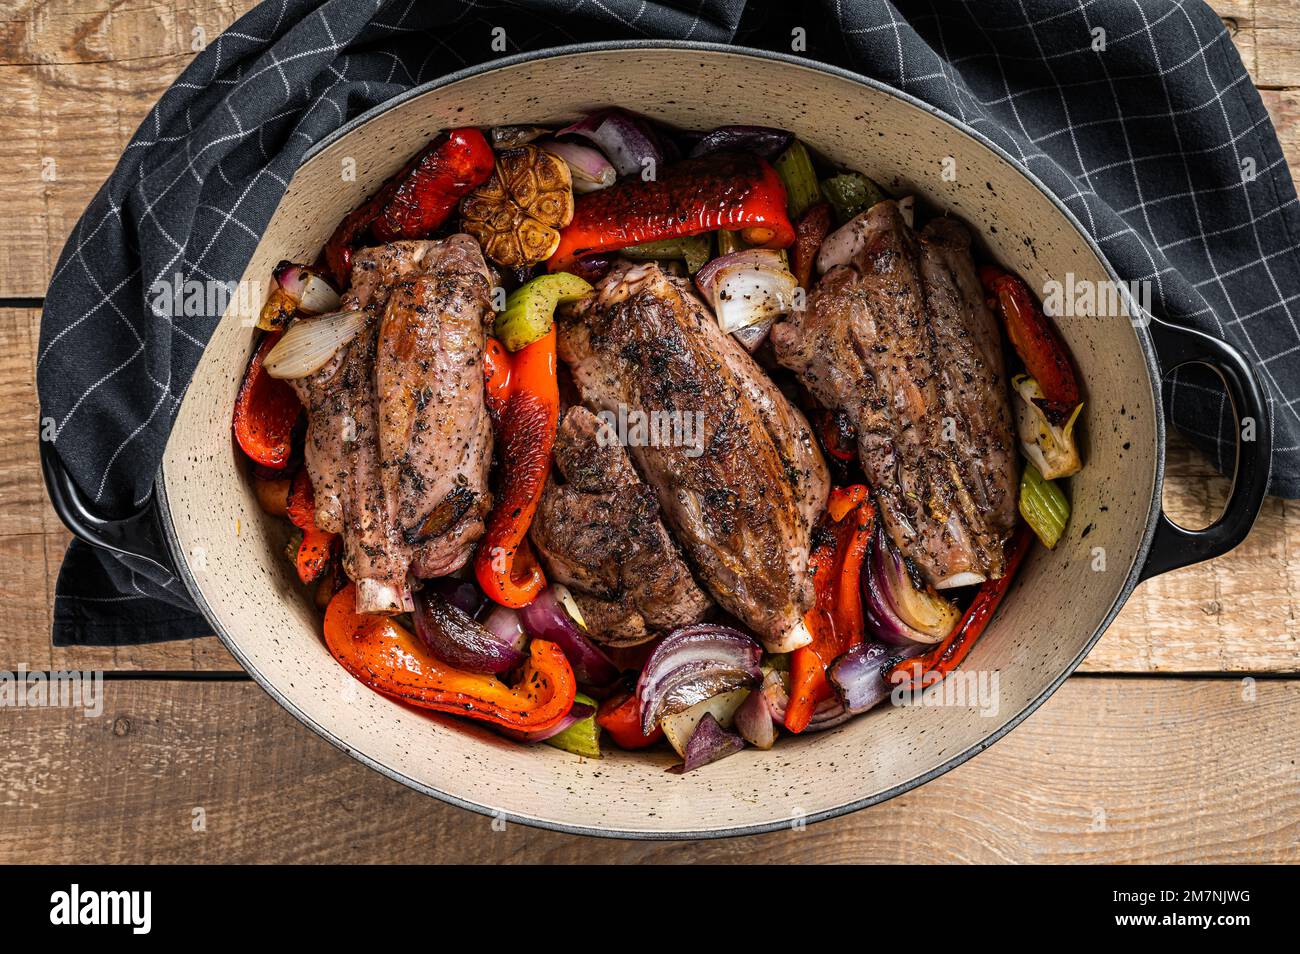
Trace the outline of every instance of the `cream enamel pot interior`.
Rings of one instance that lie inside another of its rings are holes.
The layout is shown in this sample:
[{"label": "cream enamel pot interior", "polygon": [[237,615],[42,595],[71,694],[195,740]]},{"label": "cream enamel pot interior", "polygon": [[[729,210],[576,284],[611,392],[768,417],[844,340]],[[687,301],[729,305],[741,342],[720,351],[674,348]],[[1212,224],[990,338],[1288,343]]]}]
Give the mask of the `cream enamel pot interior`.
[{"label": "cream enamel pot interior", "polygon": [[[1121,317],[1064,316],[1058,323],[1077,361],[1085,391],[1086,469],[1070,483],[1074,517],[1054,552],[1037,546],[966,667],[999,673],[997,709],[886,706],[826,733],[783,739],[772,753],[750,749],[686,777],[667,773],[671,754],[610,752],[600,761],[582,760],[547,746],[519,747],[470,722],[418,712],[363,688],[332,660],[322,641],[320,620],[282,555],[285,528],[259,511],[231,436],[231,408],[255,336],[249,317],[235,303],[217,328],[183,400],[151,505],[126,521],[104,521],[89,509],[51,454],[44,455],[51,496],[65,520],[81,537],[180,573],[215,630],[256,680],[306,725],[368,765],[404,783],[455,804],[537,825],[589,834],[676,839],[756,832],[835,815],[886,799],[940,774],[991,744],[1039,705],[1079,663],[1137,583],[1149,575],[1225,552],[1245,536],[1262,501],[1270,457],[1268,410],[1247,363],[1225,344],[1156,322],[1144,329]],[[832,161],[868,173],[899,195],[914,193],[971,223],[986,253],[1040,288],[1048,279],[1105,282],[1113,275],[1072,217],[1045,190],[974,132],[923,104],[847,73],[780,56],[707,45],[647,43],[577,47],[508,59],[450,77],[364,115],[315,151],[294,177],[243,278],[264,283],[277,261],[312,261],[337,222],[436,132],[449,126],[564,122],[597,105],[622,104],[684,128],[748,123],[790,128]],[[1211,364],[1228,381],[1239,416],[1254,416],[1256,441],[1241,445],[1234,493],[1223,518],[1203,532],[1175,528],[1160,512],[1164,427],[1160,402],[1160,374],[1189,360]],[[941,177],[941,161],[955,159],[956,178]],[[340,173],[355,164],[355,182]]]}]

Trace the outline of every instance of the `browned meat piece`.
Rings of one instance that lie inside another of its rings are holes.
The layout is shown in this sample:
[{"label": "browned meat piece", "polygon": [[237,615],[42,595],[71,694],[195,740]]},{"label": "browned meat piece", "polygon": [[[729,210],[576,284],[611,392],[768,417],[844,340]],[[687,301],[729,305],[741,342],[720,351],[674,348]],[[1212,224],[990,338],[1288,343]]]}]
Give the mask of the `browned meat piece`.
[{"label": "browned meat piece", "polygon": [[321,528],[342,534],[344,568],[357,585],[357,602],[369,612],[396,613],[413,608],[407,579],[408,549],[394,530],[382,484],[378,450],[378,430],[374,392],[375,326],[373,322],[318,372],[291,382],[307,410],[308,424],[305,446],[305,462],[311,477],[317,502],[316,521]]},{"label": "browned meat piece", "polygon": [[491,278],[477,244],[467,236],[455,235],[442,242],[396,243],[388,249],[409,247],[420,272],[392,287],[379,329],[375,372],[379,411],[379,447],[384,486],[399,534],[414,547],[413,570],[416,577],[444,576],[465,564],[482,533],[491,498],[487,488],[492,446],[491,425],[484,401],[482,357],[492,313],[490,299]]},{"label": "browned meat piece", "polygon": [[484,403],[481,359],[491,312],[488,301],[490,277],[476,244],[464,235],[442,241],[399,242],[355,253],[352,288],[343,298],[343,308],[366,310],[373,322],[320,371],[293,383],[309,414],[305,457],[317,496],[317,525],[343,534],[345,571],[357,584],[357,609],[369,613],[393,613],[412,608],[407,574],[426,576],[448,573],[464,564],[483,529],[483,518],[491,504],[486,481],[491,454],[491,430]]},{"label": "browned meat piece", "polygon": [[951,421],[949,449],[956,505],[971,535],[985,573],[994,579],[1003,575],[1003,545],[1017,521],[1018,461],[1008,399],[1001,336],[997,321],[989,309],[970,252],[970,232],[953,218],[931,220],[921,231],[921,264],[928,308],[939,360],[939,390],[944,417]]},{"label": "browned meat piece", "polygon": [[831,249],[844,248],[848,261],[819,259],[819,267],[830,267],[809,298],[807,308],[774,327],[771,338],[778,361],[795,372],[824,406],[846,412],[858,431],[859,455],[892,539],[936,587],[955,586],[1002,574],[1002,547],[1014,517],[1016,471],[1007,395],[996,328],[983,302],[969,254],[969,239],[957,223],[935,223],[920,240],[904,220],[895,202],[878,203],[844,228],[853,241],[827,242]]},{"label": "browned meat piece", "polygon": [[592,637],[608,645],[629,646],[646,641],[662,631],[701,620],[712,604],[707,595],[698,587],[662,521],[656,498],[637,474],[612,429],[583,407],[570,407],[560,422],[553,454],[561,480],[553,474],[546,485],[529,533],[550,579],[572,588]]},{"label": "browned meat piece", "polygon": [[807,565],[811,529],[828,496],[828,473],[807,423],[738,344],[720,328],[686,283],[670,280],[656,264],[616,266],[600,284],[596,294],[578,303],[560,327],[557,345],[586,404],[598,410],[668,420],[684,435],[698,426],[697,441],[629,441],[631,458],[657,497],[665,519],[706,589],[722,607],[750,627],[771,651],[785,651],[807,643],[810,637],[801,619],[813,600]]}]

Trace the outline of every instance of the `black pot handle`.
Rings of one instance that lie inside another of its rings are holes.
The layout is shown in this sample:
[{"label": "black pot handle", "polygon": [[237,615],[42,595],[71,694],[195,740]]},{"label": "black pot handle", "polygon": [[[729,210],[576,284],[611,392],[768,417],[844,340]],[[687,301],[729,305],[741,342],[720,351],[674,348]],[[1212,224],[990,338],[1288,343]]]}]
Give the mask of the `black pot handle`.
[{"label": "black pot handle", "polygon": [[[1237,423],[1237,454],[1232,490],[1222,515],[1212,525],[1200,530],[1187,530],[1175,524],[1161,510],[1152,543],[1140,575],[1140,580],[1226,554],[1245,539],[1261,508],[1269,480],[1272,446],[1271,408],[1252,366],[1237,348],[1200,331],[1152,319],[1149,328],[1163,376],[1187,364],[1204,364],[1216,372],[1225,383]],[[1244,439],[1243,431],[1253,429],[1253,440]]]},{"label": "black pot handle", "polygon": [[143,561],[170,576],[176,574],[162,530],[153,494],[144,506],[129,516],[115,520],[105,519],[95,512],[60,461],[52,442],[41,440],[40,445],[41,463],[46,490],[57,515],[74,536],[88,544]]}]

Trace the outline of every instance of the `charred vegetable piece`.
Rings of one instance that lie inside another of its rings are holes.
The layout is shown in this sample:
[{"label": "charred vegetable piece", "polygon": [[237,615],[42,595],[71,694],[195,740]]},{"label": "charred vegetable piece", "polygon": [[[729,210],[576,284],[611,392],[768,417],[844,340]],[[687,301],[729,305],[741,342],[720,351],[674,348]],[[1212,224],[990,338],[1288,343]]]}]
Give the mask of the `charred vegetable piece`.
[{"label": "charred vegetable piece", "polygon": [[821,184],[823,194],[834,210],[837,225],[843,225],[887,197],[877,184],[866,176],[853,172],[836,175],[825,180]]},{"label": "charred vegetable piece", "polygon": [[596,700],[578,692],[575,696],[575,710],[580,704],[589,708],[588,714],[572,723],[562,731],[545,740],[546,744],[578,756],[588,758],[601,758],[600,739],[601,729],[596,720]]},{"label": "charred vegetable piece", "polygon": [[690,772],[740,751],[744,748],[744,741],[739,735],[722,727],[710,712],[705,715],[696,728],[683,752],[683,763],[669,770],[681,774]]},{"label": "charred vegetable piece", "polygon": [[384,183],[374,195],[345,218],[326,245],[325,257],[336,286],[346,288],[350,281],[352,248],[370,232],[379,241],[421,238],[430,234],[445,222],[462,198],[488,179],[494,169],[494,157],[491,147],[481,132],[471,127],[452,129],[436,137],[395,176]]},{"label": "charred vegetable piece", "polygon": [[712,624],[693,624],[674,630],[660,642],[644,666],[638,679],[636,693],[639,700],[642,732],[648,734],[666,716],[680,712],[722,693],[754,684],[760,677],[759,661],[763,650],[752,637],[729,627]]},{"label": "charred vegetable piece", "polygon": [[547,583],[526,538],[551,466],[551,453],[557,433],[559,398],[556,370],[556,336],[554,326],[546,335],[512,355],[491,338],[485,352],[486,400],[495,426],[502,468],[501,487],[487,521],[487,527],[475,557],[475,574],[480,586],[489,597],[503,605],[518,608],[532,601]]},{"label": "charred vegetable piece", "polygon": [[649,181],[637,177],[620,180],[610,187],[578,197],[572,222],[562,230],[558,247],[547,262],[549,271],[569,271],[575,258],[595,252],[618,250],[647,242],[696,235],[717,229],[740,230],[747,243],[772,248],[785,248],[794,240],[794,231],[787,214],[785,189],[774,168],[766,160],[751,154],[723,153],[681,161],[660,169],[658,177]]},{"label": "charred vegetable piece", "polygon": [[664,161],[664,154],[657,136],[647,121],[641,117],[620,109],[614,108],[590,114],[577,122],[558,131],[556,137],[576,135],[587,139],[599,147],[621,176],[642,175],[646,170],[661,166]]},{"label": "charred vegetable piece", "polygon": [[602,702],[596,715],[596,721],[620,748],[631,750],[644,748],[655,743],[664,738],[663,729],[657,726],[648,733],[642,732],[637,695],[631,692],[623,692],[612,696]]},{"label": "charred vegetable piece", "polygon": [[1080,393],[1073,367],[1065,345],[1046,317],[1038,300],[1020,278],[993,266],[985,266],[980,269],[980,278],[988,297],[991,310],[1003,320],[1012,346],[1024,364],[1029,376],[1035,379],[1045,400],[1043,409],[1049,419],[1058,424],[1063,423],[1075,410],[1080,403]]},{"label": "charred vegetable piece", "polygon": [[534,638],[546,639],[559,645],[569,659],[579,683],[591,687],[604,688],[613,684],[619,677],[619,670],[603,651],[586,635],[584,629],[561,601],[561,594],[567,594],[567,590],[558,584],[544,589],[530,602],[518,610],[519,618],[525,630]]},{"label": "charred vegetable piece", "polygon": [[295,554],[294,561],[300,580],[306,584],[317,580],[328,565],[337,534],[318,529],[315,519],[315,505],[313,488],[306,467],[300,467],[293,479],[286,507],[286,514],[294,525],[302,531],[302,539]]},{"label": "charred vegetable piece", "polygon": [[950,633],[961,616],[956,606],[923,581],[918,573],[912,573],[882,527],[877,530],[872,543],[868,569],[863,581],[867,630],[869,635],[892,646],[931,645],[938,642]]},{"label": "charred vegetable piece", "polygon": [[751,152],[770,160],[784,152],[792,142],[792,134],[785,130],[770,127],[743,125],[729,125],[716,128],[702,136],[690,150],[689,157],[695,158],[719,152]]},{"label": "charred vegetable piece", "polygon": [[544,260],[553,254],[560,241],[559,230],[573,219],[574,203],[571,174],[565,161],[557,155],[530,144],[498,153],[495,172],[486,182],[467,196],[461,206],[462,228],[478,240],[484,251],[494,261],[511,268],[525,267]]},{"label": "charred vegetable piece", "polygon": [[688,273],[695,274],[712,258],[712,244],[710,235],[702,235],[660,240],[626,247],[620,251],[624,257],[634,260],[669,260],[680,259],[685,261]]},{"label": "charred vegetable piece", "polygon": [[265,357],[279,341],[281,333],[275,332],[265,336],[250,362],[236,399],[232,425],[236,439],[244,453],[258,465],[276,470],[282,469],[289,463],[293,430],[301,412],[301,404],[293,389],[285,382],[271,377],[264,366]]},{"label": "charred vegetable piece", "polygon": [[390,618],[355,613],[355,585],[349,584],[332,599],[326,612],[324,628],[326,643],[332,655],[358,680],[381,693],[422,708],[464,716],[519,730],[535,731],[548,729],[566,718],[574,703],[577,687],[572,671],[560,648],[543,640],[533,640],[521,675],[512,687],[493,676],[459,671],[436,659],[418,638]]},{"label": "charred vegetable piece", "polygon": [[518,626],[510,627],[480,624],[468,613],[427,585],[415,593],[415,607],[413,621],[416,633],[437,658],[450,665],[469,672],[498,674],[510,671],[523,662],[526,638]]},{"label": "charred vegetable piece", "polygon": [[1049,417],[1046,409],[1047,403],[1036,381],[1026,375],[1017,375],[1011,380],[1016,396],[1016,415],[1017,431],[1023,453],[1039,470],[1047,480],[1073,475],[1083,467],[1075,436],[1074,430],[1083,405],[1079,403],[1061,424],[1054,423]]},{"label": "charred vegetable piece", "polygon": [[886,671],[886,679],[895,685],[916,684],[924,688],[940,680],[960,665],[983,632],[1006,593],[1033,539],[1030,529],[1023,524],[1018,527],[1005,549],[1005,571],[1002,577],[984,582],[954,630],[942,641],[920,656],[897,663]]},{"label": "charred vegetable piece", "polygon": [[823,200],[822,194],[810,156],[806,147],[800,140],[795,139],[775,161],[774,164],[786,188],[788,212],[792,220],[800,217],[812,206]]},{"label": "charred vegetable piece", "polygon": [[816,600],[804,620],[814,640],[791,654],[790,698],[785,717],[785,727],[796,734],[807,728],[819,703],[834,695],[825,671],[834,660],[863,640],[865,629],[861,592],[863,566],[875,526],[876,512],[864,485],[832,490],[826,513],[814,535],[814,548],[810,556]]},{"label": "charred vegetable piece", "polygon": [[260,507],[264,512],[274,516],[285,517],[291,484],[291,479],[287,477],[273,478],[261,476],[254,474],[252,478],[254,490]]},{"label": "charred vegetable piece", "polygon": [[685,757],[689,743],[704,718],[711,717],[724,729],[731,729],[735,715],[752,690],[740,688],[710,697],[680,712],[665,716],[661,721],[661,726],[668,741],[678,754]]},{"label": "charred vegetable piece", "polygon": [[833,214],[831,206],[825,202],[820,202],[809,207],[799,218],[796,224],[796,240],[790,251],[791,269],[800,287],[810,291],[813,272],[818,251],[826,237],[830,234],[833,224]]},{"label": "charred vegetable piece", "polygon": [[778,316],[788,314],[795,308],[798,282],[777,250],[754,248],[715,258],[696,274],[695,283],[701,294],[712,307],[719,325],[724,332],[730,333],[766,322],[768,326]]},{"label": "charred vegetable piece", "polygon": [[1070,506],[1062,491],[1054,482],[1046,479],[1032,463],[1027,463],[1021,477],[1019,500],[1019,509],[1022,516],[1044,545],[1053,550],[1064,531],[1070,515]]},{"label": "charred vegetable piece", "polygon": [[496,318],[494,334],[509,351],[516,352],[545,336],[551,330],[555,311],[559,304],[574,301],[592,293],[593,288],[588,282],[571,273],[560,272],[537,277],[517,289],[507,298],[506,307]]}]

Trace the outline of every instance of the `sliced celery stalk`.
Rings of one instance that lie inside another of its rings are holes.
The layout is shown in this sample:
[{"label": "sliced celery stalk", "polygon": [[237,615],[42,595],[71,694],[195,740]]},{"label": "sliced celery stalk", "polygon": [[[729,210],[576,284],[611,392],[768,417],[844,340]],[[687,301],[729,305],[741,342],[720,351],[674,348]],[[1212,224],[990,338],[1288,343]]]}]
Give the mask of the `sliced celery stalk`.
[{"label": "sliced celery stalk", "polygon": [[665,239],[626,247],[618,253],[632,260],[659,260],[684,259],[689,273],[693,274],[706,264],[712,256],[712,239],[709,233],[699,235]]},{"label": "sliced celery stalk", "polygon": [[551,330],[555,309],[560,303],[576,300],[592,292],[592,286],[580,277],[566,272],[558,272],[536,277],[519,288],[507,298],[505,310],[498,314],[495,323],[494,334],[509,351],[517,351],[545,336]]},{"label": "sliced celery stalk", "polygon": [[787,206],[791,219],[796,219],[811,206],[822,201],[822,194],[810,156],[805,145],[796,138],[775,161],[774,165],[784,184],[787,192]]},{"label": "sliced celery stalk", "polygon": [[1020,513],[1044,545],[1051,549],[1055,547],[1066,527],[1070,513],[1069,504],[1060,488],[1053,482],[1045,479],[1035,465],[1027,462],[1023,471],[1020,485],[1019,504]]},{"label": "sliced celery stalk", "polygon": [[[545,740],[546,744],[582,757],[591,758],[601,758],[601,752],[599,742],[601,728],[595,723],[595,713],[574,723],[561,732]],[[595,707],[599,705],[595,700],[578,692],[575,696],[575,703],[582,703]]]},{"label": "sliced celery stalk", "polygon": [[837,222],[842,225],[864,211],[887,197],[881,188],[869,178],[856,172],[837,174],[821,182],[822,191],[835,212]]}]

